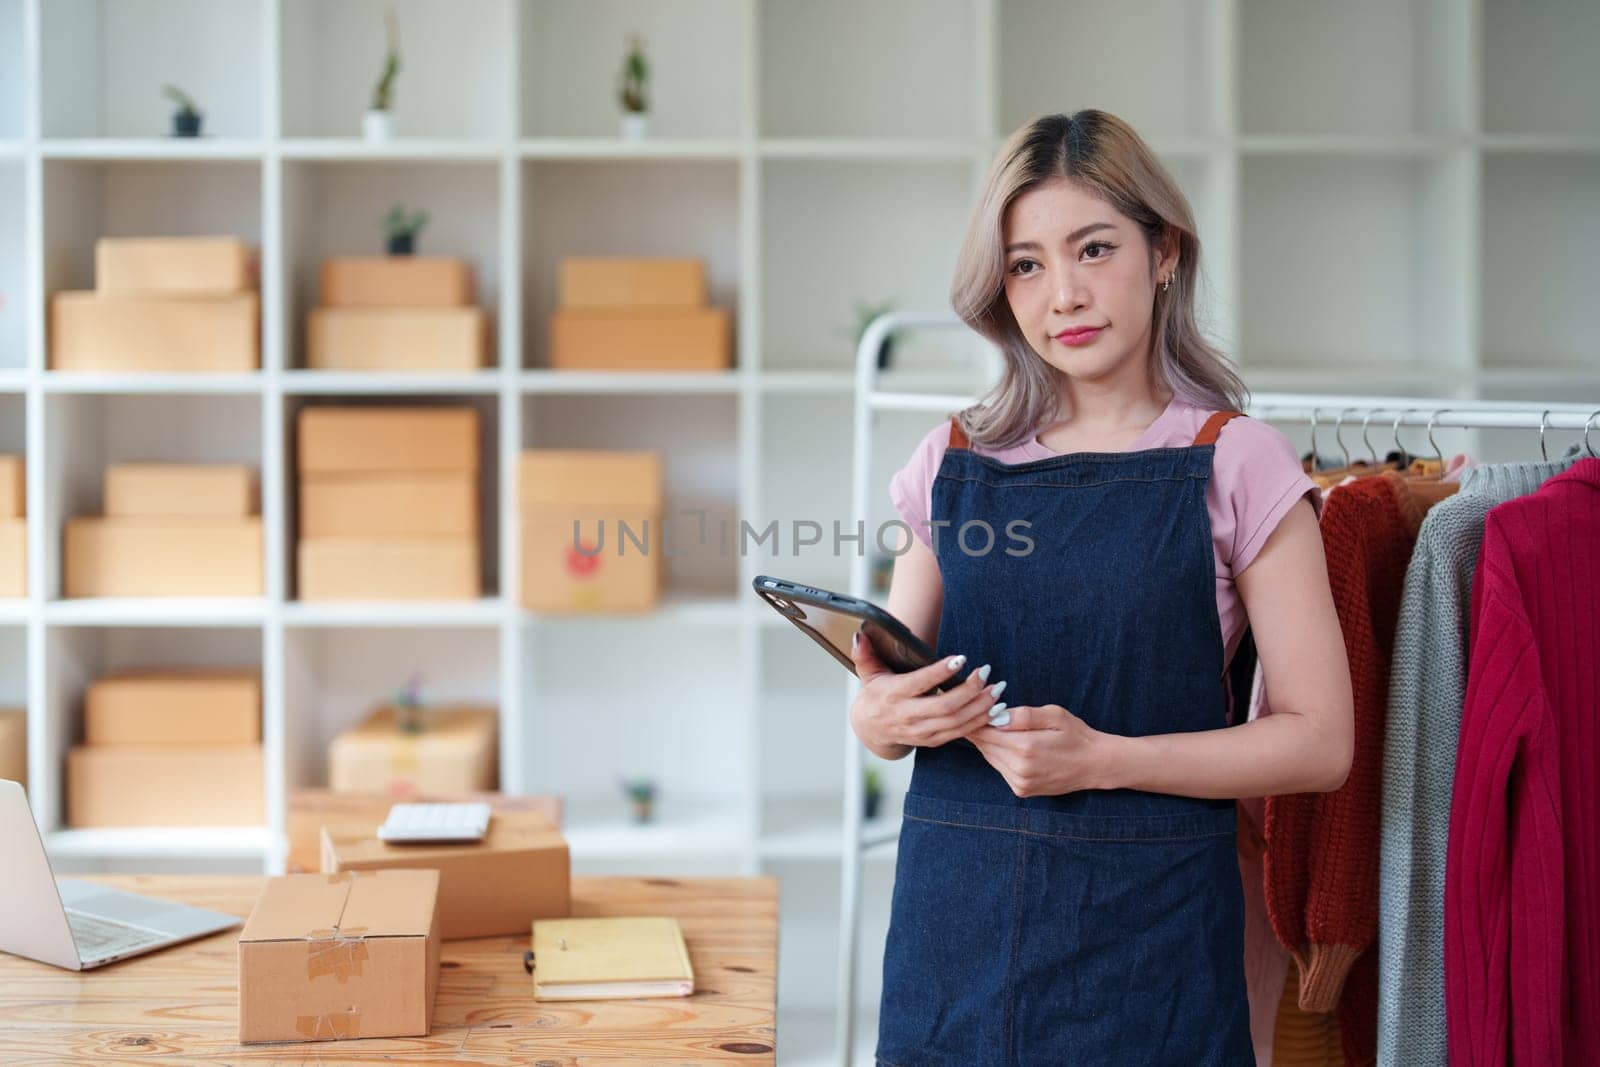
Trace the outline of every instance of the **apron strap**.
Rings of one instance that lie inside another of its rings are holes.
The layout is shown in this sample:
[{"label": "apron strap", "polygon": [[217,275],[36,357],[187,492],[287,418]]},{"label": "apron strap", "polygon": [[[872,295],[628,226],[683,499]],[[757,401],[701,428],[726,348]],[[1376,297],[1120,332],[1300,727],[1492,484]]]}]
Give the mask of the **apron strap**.
[{"label": "apron strap", "polygon": [[1215,444],[1222,428],[1226,423],[1237,417],[1243,417],[1243,413],[1234,411],[1219,411],[1211,414],[1198,433],[1193,443],[1193,447]]},{"label": "apron strap", "polygon": [[947,449],[970,449],[969,439],[960,426],[957,416],[951,415],[950,420],[950,431]]}]

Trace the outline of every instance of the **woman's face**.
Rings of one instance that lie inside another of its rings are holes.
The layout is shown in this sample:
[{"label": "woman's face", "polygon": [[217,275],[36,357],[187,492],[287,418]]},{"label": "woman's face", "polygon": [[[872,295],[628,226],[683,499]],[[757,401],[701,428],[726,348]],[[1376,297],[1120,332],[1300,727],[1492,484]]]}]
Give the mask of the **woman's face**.
[{"label": "woman's face", "polygon": [[[1147,358],[1151,341],[1153,302],[1157,280],[1166,277],[1177,259],[1174,253],[1152,267],[1148,242],[1136,223],[1068,180],[1057,177],[1028,190],[1011,203],[1004,217],[1005,291],[1013,314],[1033,350],[1050,365],[1077,380],[1097,380]],[[1083,328],[1098,328],[1098,332],[1070,345],[1062,333]]]}]

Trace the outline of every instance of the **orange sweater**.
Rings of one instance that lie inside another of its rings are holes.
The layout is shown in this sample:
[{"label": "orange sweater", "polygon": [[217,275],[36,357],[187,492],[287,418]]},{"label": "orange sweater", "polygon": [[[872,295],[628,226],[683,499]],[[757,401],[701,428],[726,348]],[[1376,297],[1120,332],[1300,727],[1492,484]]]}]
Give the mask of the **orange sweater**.
[{"label": "orange sweater", "polygon": [[1337,1012],[1348,1064],[1367,1064],[1376,1060],[1376,939],[1382,749],[1391,652],[1406,568],[1426,506],[1396,473],[1386,472],[1335,489],[1324,504],[1321,526],[1331,586],[1350,666],[1354,697],[1355,745],[1350,777],[1338,791],[1268,797],[1265,804],[1265,886],[1268,910],[1275,933],[1298,967],[1299,1003],[1308,1012]]}]

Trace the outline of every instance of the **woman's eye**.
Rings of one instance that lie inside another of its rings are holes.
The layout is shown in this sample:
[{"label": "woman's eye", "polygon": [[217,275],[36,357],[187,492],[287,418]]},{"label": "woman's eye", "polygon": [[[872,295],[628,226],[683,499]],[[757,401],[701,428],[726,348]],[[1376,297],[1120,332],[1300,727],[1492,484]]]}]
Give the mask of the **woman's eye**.
[{"label": "woman's eye", "polygon": [[[1083,252],[1086,253],[1091,249],[1100,248],[1108,252],[1117,246],[1103,241],[1094,241],[1085,246]],[[1105,255],[1097,255],[1091,258],[1098,259],[1105,258]]]},{"label": "woman's eye", "polygon": [[1037,272],[1030,270],[1024,271],[1022,268],[1026,265],[1038,266],[1035,261],[1028,259],[1018,261],[1012,265],[1009,272],[1015,275],[1025,275]]}]

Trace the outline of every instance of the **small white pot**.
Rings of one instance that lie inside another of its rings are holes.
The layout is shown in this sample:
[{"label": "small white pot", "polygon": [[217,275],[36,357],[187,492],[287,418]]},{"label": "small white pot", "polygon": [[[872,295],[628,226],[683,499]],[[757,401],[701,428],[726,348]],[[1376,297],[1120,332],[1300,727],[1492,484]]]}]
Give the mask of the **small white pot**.
[{"label": "small white pot", "polygon": [[368,110],[365,114],[363,120],[363,132],[365,140],[383,142],[391,140],[393,136],[393,117],[391,112],[382,110]]},{"label": "small white pot", "polygon": [[626,140],[642,140],[649,134],[650,118],[649,113],[625,112],[621,117],[621,137]]}]

